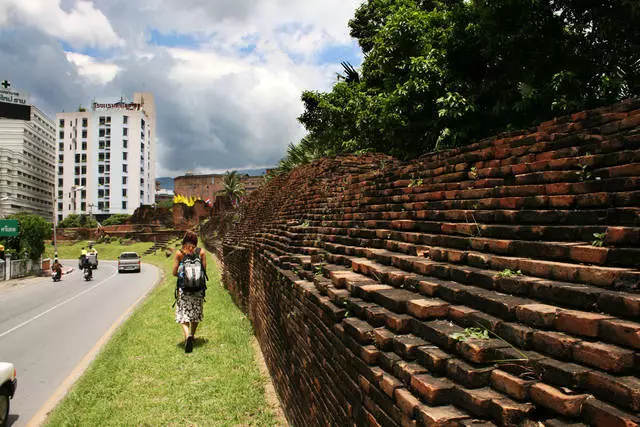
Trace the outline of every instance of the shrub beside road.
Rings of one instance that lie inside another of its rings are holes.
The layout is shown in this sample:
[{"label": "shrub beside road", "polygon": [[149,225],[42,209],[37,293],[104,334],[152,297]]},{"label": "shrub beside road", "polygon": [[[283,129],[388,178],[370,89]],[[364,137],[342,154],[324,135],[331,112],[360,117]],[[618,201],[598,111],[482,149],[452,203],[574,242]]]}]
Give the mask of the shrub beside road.
[{"label": "shrub beside road", "polygon": [[[284,423],[275,416],[275,411],[266,403],[264,390],[267,379],[260,373],[252,345],[253,336],[249,321],[236,307],[220,283],[220,275],[210,254],[208,268],[210,278],[204,310],[205,318],[198,331],[193,353],[184,354],[182,332],[173,317],[173,308],[175,280],[171,274],[171,259],[159,251],[154,255],[144,256],[142,261],[157,265],[165,273],[161,283],[157,286],[117,331],[88,369],[49,417],[46,426],[110,425],[279,425]],[[144,252],[151,244],[122,245],[112,244],[96,245],[101,260],[114,259],[122,250]],[[83,244],[57,245],[60,258],[75,258]],[[131,280],[135,280],[137,275],[131,274]]]}]

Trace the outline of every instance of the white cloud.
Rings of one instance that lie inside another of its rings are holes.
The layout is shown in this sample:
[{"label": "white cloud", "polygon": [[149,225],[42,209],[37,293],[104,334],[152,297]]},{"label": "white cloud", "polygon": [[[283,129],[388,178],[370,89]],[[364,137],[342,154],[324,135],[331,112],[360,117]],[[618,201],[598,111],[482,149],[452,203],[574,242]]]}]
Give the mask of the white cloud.
[{"label": "white cloud", "polygon": [[113,80],[113,79],[121,68],[117,65],[112,63],[101,62],[90,56],[73,52],[65,52],[68,61],[75,65],[80,75],[85,77],[92,83],[103,85]]},{"label": "white cloud", "polygon": [[17,22],[31,26],[34,26],[49,35],[62,40],[77,48],[86,46],[97,47],[112,47],[121,45],[122,41],[115,32],[106,16],[99,10],[95,8],[91,1],[83,0],[77,0],[69,12],[62,9],[59,0],[3,0],[0,4],[0,25],[5,26],[15,26]]}]

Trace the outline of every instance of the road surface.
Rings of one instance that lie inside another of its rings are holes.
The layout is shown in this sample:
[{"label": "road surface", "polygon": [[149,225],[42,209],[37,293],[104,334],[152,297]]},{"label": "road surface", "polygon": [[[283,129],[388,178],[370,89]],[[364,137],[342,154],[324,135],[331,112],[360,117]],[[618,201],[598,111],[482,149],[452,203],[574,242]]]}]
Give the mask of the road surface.
[{"label": "road surface", "polygon": [[119,323],[129,314],[131,309],[160,281],[161,271],[152,265],[143,264],[141,273],[130,273],[118,274],[116,261],[101,261],[91,281],[84,281],[81,271],[77,270],[77,260],[62,260],[64,267],[73,266],[75,271],[63,276],[62,281],[55,283],[49,278],[31,278],[20,281],[0,282],[0,361],[9,361],[16,365],[18,376],[18,387],[16,395],[11,402],[9,425],[15,427],[38,424],[46,413],[64,394],[68,388],[85,368]]}]

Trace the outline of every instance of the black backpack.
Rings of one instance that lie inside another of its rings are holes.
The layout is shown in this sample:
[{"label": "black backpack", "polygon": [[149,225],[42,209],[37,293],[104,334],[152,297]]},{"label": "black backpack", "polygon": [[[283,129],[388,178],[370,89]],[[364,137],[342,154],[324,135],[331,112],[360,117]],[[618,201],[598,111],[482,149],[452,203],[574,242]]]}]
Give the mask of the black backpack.
[{"label": "black backpack", "polygon": [[208,279],[206,271],[203,267],[200,256],[201,248],[196,248],[193,254],[184,254],[181,265],[178,270],[178,278],[175,293],[176,301],[179,294],[178,290],[182,290],[186,294],[193,294],[201,291],[203,298],[207,288],[206,283]]}]

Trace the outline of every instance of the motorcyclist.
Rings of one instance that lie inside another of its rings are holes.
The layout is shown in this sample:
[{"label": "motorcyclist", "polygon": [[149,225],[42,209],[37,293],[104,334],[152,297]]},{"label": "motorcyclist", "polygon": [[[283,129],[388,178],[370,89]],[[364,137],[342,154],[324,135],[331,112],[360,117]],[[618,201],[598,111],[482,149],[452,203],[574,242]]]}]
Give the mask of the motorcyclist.
[{"label": "motorcyclist", "polygon": [[83,248],[82,246],[80,258],[80,262],[79,264],[80,268],[84,268],[85,262],[87,258],[87,251],[84,246]]},{"label": "motorcyclist", "polygon": [[59,259],[55,259],[52,268],[52,270],[54,274],[54,276],[56,280],[60,280],[62,275],[62,266],[58,260]]},{"label": "motorcyclist", "polygon": [[82,270],[83,268],[84,273],[88,275],[89,278],[92,278],[92,267],[87,256],[84,256],[83,265]]}]

